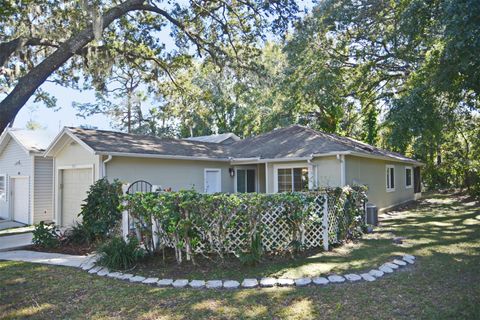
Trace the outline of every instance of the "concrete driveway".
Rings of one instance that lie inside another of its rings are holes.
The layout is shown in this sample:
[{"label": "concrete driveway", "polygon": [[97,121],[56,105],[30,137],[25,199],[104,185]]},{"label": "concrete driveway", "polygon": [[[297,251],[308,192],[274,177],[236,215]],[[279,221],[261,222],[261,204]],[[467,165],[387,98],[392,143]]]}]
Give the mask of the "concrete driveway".
[{"label": "concrete driveway", "polygon": [[13,228],[21,227],[25,226],[24,224],[17,222],[9,220],[6,220],[0,219],[0,230],[3,230]]}]

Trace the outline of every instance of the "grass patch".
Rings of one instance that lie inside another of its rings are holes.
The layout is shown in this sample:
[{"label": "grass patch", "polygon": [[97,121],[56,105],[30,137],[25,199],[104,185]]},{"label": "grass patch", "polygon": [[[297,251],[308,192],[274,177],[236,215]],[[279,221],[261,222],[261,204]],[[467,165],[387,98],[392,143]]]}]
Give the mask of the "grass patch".
[{"label": "grass patch", "polygon": [[[404,272],[398,272],[371,283],[365,282],[317,287],[265,289],[226,291],[165,289],[143,285],[133,284],[91,275],[75,269],[14,262],[0,262],[0,318],[7,319],[29,317],[37,319],[67,318],[72,319],[81,318],[108,319],[112,318],[167,319],[199,319],[203,318],[226,319],[246,318],[263,319],[304,319],[333,318],[382,319],[386,318],[467,319],[480,319],[480,209],[476,203],[465,197],[448,195],[435,195],[423,201],[416,207],[389,215],[377,232],[356,244],[351,244],[328,253],[313,254],[305,258],[300,266],[300,261],[287,262],[277,269],[265,272],[289,274],[307,274],[323,268],[327,272],[342,272],[346,270],[365,270],[383,263],[393,255],[408,253],[418,256],[417,263]],[[402,246],[393,245],[390,239],[395,235],[407,238]]]}]

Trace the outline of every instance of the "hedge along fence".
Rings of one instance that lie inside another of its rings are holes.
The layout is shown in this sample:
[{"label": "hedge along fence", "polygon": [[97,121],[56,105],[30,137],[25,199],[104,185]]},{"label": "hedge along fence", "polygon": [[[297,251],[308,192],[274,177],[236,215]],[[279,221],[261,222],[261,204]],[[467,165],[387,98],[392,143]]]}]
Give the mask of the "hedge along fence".
[{"label": "hedge along fence", "polygon": [[264,252],[272,252],[299,251],[315,247],[322,247],[327,251],[330,245],[361,235],[365,212],[366,188],[362,186],[349,186],[342,188],[329,188],[316,191],[270,194],[248,193],[224,194],[202,194],[192,191],[136,193],[124,196],[123,233],[125,238],[132,232],[132,223],[134,232],[142,242],[149,253],[170,247],[175,250],[177,262],[181,263],[184,258],[194,261],[195,254],[215,254],[222,258],[227,254],[234,253],[239,256],[248,254],[260,256]]}]

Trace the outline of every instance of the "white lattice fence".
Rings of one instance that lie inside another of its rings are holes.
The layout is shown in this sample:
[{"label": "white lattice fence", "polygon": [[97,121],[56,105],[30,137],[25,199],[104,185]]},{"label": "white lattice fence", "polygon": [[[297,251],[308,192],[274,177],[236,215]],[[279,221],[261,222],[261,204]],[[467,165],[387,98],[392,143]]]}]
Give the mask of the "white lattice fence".
[{"label": "white lattice fence", "polygon": [[[305,205],[305,214],[300,222],[290,220],[285,207],[280,205],[274,206],[262,212],[257,223],[261,231],[262,246],[266,252],[281,251],[291,248],[295,240],[303,249],[322,247],[327,251],[330,244],[334,244],[339,242],[338,236],[340,231],[345,229],[349,222],[345,210],[344,204],[337,196],[320,193],[313,200]],[[249,237],[246,232],[245,222],[233,220],[225,222],[212,217],[210,221],[206,222],[202,227],[194,227],[199,237],[199,241],[195,248],[195,252],[199,253],[218,252],[231,253],[245,250],[248,246]],[[175,247],[175,241],[152,220],[154,240],[158,245],[166,247]]]}]

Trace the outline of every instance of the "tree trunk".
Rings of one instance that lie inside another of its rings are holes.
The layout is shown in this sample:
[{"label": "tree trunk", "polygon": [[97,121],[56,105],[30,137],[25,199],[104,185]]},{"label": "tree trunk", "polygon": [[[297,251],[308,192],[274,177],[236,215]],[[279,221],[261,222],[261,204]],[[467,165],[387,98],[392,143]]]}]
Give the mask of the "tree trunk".
[{"label": "tree trunk", "polygon": [[[0,102],[0,133],[4,130],[38,88],[47,80],[47,78],[61,66],[77,52],[79,51],[94,39],[94,32],[91,24],[87,28],[77,33],[60,45],[58,49],[30,71],[18,81],[15,87],[4,100]],[[146,0],[127,0],[121,4],[107,11],[103,17],[103,28],[106,28],[116,19],[131,11],[140,10]]]}]

